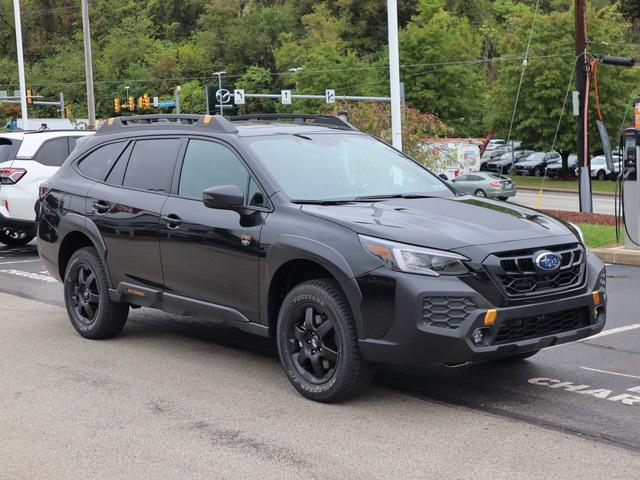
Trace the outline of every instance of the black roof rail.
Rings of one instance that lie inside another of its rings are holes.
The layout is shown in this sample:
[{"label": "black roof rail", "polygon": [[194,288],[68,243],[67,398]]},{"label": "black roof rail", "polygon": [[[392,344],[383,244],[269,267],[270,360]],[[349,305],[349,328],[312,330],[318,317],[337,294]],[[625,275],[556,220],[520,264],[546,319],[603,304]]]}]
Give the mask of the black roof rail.
[{"label": "black roof rail", "polygon": [[225,117],[231,121],[267,121],[288,120],[292,120],[296,123],[307,123],[326,126],[343,129],[357,130],[353,125],[337,116],[332,115],[312,114],[283,114],[278,113],[274,114],[248,114],[235,116]]},{"label": "black roof rail", "polygon": [[217,115],[181,114],[150,114],[145,115],[113,117],[104,122],[102,126],[98,129],[97,134],[108,134],[123,128],[154,125],[169,126],[184,125],[200,127],[209,129],[223,133],[238,133],[238,131],[227,118]]}]

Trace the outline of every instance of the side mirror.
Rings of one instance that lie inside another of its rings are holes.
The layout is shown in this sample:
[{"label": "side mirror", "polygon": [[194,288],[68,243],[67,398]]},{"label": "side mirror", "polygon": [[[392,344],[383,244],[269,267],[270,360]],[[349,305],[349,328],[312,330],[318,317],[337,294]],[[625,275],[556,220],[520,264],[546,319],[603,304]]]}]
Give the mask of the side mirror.
[{"label": "side mirror", "polygon": [[442,180],[447,181],[449,180],[447,176],[448,175],[443,174],[439,174],[439,176]]},{"label": "side mirror", "polygon": [[210,187],[204,190],[203,195],[203,203],[207,208],[229,210],[236,210],[244,208],[244,195],[241,189],[235,185],[224,185],[220,186]]}]

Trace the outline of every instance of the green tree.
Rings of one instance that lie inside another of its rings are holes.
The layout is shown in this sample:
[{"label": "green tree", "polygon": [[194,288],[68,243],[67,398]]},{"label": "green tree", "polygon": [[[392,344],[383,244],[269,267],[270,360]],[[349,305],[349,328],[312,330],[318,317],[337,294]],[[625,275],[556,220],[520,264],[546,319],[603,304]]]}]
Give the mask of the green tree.
[{"label": "green tree", "polygon": [[485,101],[484,75],[482,65],[464,62],[475,61],[481,57],[482,43],[480,35],[471,25],[468,19],[453,16],[444,9],[445,4],[444,0],[421,0],[418,13],[401,33],[400,38],[401,61],[403,65],[403,78],[406,88],[407,102],[422,111],[436,113],[450,126],[463,135],[480,134],[484,128],[482,115]]}]

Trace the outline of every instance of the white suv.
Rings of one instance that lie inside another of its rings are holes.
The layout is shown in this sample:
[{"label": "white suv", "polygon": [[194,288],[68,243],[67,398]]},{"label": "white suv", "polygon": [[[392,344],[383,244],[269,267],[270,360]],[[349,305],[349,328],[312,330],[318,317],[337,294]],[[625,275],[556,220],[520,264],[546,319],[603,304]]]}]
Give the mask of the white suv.
[{"label": "white suv", "polygon": [[40,184],[54,174],[74,148],[78,139],[95,133],[91,131],[75,130],[44,131],[0,133],[0,243],[12,246],[25,245],[33,239],[36,233],[35,214],[35,205],[38,198]]},{"label": "white suv", "polygon": [[591,177],[600,180],[604,180],[608,178],[614,178],[620,172],[621,168],[622,158],[620,154],[614,151],[613,158],[615,171],[612,172],[608,167],[605,155],[600,155],[593,158],[592,157],[590,171]]}]

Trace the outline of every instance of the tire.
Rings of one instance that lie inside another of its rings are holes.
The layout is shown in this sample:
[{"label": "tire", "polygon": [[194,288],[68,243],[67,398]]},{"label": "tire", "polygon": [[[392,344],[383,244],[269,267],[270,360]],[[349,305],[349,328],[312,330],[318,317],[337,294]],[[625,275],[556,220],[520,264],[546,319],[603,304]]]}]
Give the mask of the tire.
[{"label": "tire", "polygon": [[534,175],[532,176],[538,177],[542,176],[542,172],[540,168],[535,168],[532,173]]},{"label": "tire", "polygon": [[9,228],[2,228],[0,231],[0,242],[8,246],[13,247],[18,247],[26,245],[34,239],[35,235],[30,232],[26,230],[17,229]]},{"label": "tire", "polygon": [[502,363],[509,363],[522,361],[527,359],[537,354],[541,350],[536,350],[532,351],[514,355],[500,358],[495,360],[495,362]]},{"label": "tire", "polygon": [[303,282],[291,290],[284,300],[279,313],[276,336],[281,363],[288,378],[299,393],[311,400],[328,403],[340,402],[359,393],[370,381],[373,373],[373,368],[364,361],[359,351],[356,330],[351,309],[341,289],[335,281],[326,279]]},{"label": "tire", "polygon": [[502,201],[506,201],[504,202],[508,201],[508,197],[498,197],[497,196],[498,200]]},{"label": "tire", "polygon": [[605,171],[603,170],[599,170],[597,173],[597,180],[602,181],[604,181],[605,180],[607,176]]},{"label": "tire", "polygon": [[102,261],[94,248],[83,248],[76,251],[69,261],[64,278],[64,297],[68,315],[73,326],[80,335],[89,339],[102,339],[112,337],[119,334],[128,319],[129,305],[111,302],[109,292],[108,279]]},{"label": "tire", "polygon": [[474,195],[479,197],[486,198],[487,196],[486,192],[484,190],[480,189],[479,189],[475,191]]}]

